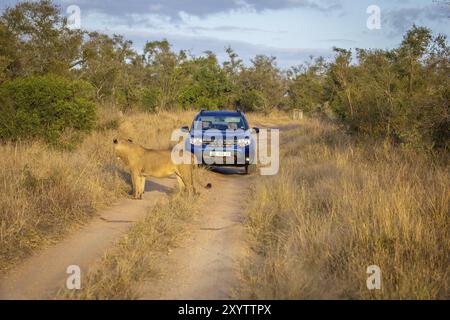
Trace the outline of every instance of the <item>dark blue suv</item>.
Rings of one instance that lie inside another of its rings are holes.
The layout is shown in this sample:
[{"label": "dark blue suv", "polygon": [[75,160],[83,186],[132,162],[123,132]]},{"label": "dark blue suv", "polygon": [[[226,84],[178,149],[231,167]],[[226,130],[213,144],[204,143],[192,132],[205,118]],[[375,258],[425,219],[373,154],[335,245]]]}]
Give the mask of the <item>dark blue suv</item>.
[{"label": "dark blue suv", "polygon": [[182,130],[189,133],[186,141],[185,148],[191,152],[193,156],[192,159],[196,159],[197,163],[210,166],[231,166],[244,167],[247,174],[256,171],[256,136],[259,132],[258,128],[250,128],[247,120],[243,112],[239,111],[206,111],[202,110],[195,117],[191,127],[183,127]]}]

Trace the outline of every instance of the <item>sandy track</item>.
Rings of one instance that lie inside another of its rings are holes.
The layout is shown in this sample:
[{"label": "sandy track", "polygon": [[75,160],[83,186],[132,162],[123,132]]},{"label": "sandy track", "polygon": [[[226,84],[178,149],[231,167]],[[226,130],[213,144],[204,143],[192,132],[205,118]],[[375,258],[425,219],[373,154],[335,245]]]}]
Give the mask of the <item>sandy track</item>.
[{"label": "sandy track", "polygon": [[131,227],[134,222],[144,217],[157,202],[165,197],[175,185],[176,179],[169,179],[148,180],[146,186],[146,190],[153,190],[144,194],[144,200],[138,201],[127,199],[109,208],[99,212],[98,216],[82,228],[70,235],[63,241],[38,252],[22,263],[14,270],[0,278],[0,299],[53,299],[60,288],[64,288],[68,275],[66,271],[69,265],[78,265],[83,273],[100,258],[108,248],[112,247],[117,240]]},{"label": "sandy track", "polygon": [[[190,232],[187,238],[167,256],[161,256],[160,264],[162,271],[160,278],[144,281],[139,288],[141,299],[227,299],[232,298],[239,285],[239,264],[246,256],[248,249],[245,243],[245,235],[243,222],[245,217],[243,212],[249,195],[248,188],[253,177],[242,174],[242,169],[221,168],[211,173],[212,189],[204,193],[202,207],[204,211],[188,228]],[[87,272],[117,240],[128,231],[134,222],[144,217],[158,201],[166,197],[175,185],[176,179],[147,179],[146,193],[143,201],[125,200],[116,205],[102,211],[87,225],[69,236],[63,241],[39,252],[22,263],[15,270],[0,278],[0,299],[52,299],[60,289],[64,288],[68,276],[66,272],[68,265],[78,265],[83,273]],[[280,127],[282,131],[297,127],[298,125]]]},{"label": "sandy track", "polygon": [[247,248],[245,244],[244,225],[243,227],[244,216],[243,212],[246,202],[247,191],[251,177],[240,174],[241,169],[228,169],[222,168],[211,174],[213,189],[205,195],[202,207],[204,211],[196,221],[189,227],[190,233],[186,240],[169,255],[161,258],[162,275],[159,279],[146,281],[141,285],[140,292],[141,299],[228,299],[232,298],[234,290],[239,288],[239,263],[246,256]]},{"label": "sandy track", "polygon": [[[251,177],[242,174],[242,169],[227,169],[223,168],[211,173],[210,177],[213,184],[213,189],[203,193],[203,212],[189,227],[189,236],[168,256],[162,256],[160,262],[163,272],[159,279],[144,282],[140,288],[141,299],[226,299],[232,297],[233,291],[238,285],[238,268],[240,259],[245,256],[246,248],[244,243],[243,210],[247,190]],[[118,204],[99,212],[97,217],[59,243],[39,251],[19,265],[14,270],[0,278],[0,299],[53,299],[59,290],[64,288],[68,275],[66,271],[68,266],[75,265],[80,267],[82,273],[86,273],[118,239],[128,231],[132,224],[145,216],[158,201],[166,197],[175,185],[175,179],[148,180],[146,189],[152,191],[145,194],[143,202],[129,199],[122,201]]]}]

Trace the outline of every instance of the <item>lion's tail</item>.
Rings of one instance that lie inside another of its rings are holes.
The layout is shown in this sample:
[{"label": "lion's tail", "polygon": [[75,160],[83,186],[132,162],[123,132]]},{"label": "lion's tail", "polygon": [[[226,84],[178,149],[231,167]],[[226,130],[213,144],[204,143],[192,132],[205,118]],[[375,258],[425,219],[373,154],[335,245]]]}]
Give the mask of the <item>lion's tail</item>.
[{"label": "lion's tail", "polygon": [[205,189],[211,189],[212,188],[212,184],[210,183],[208,183],[205,187]]}]

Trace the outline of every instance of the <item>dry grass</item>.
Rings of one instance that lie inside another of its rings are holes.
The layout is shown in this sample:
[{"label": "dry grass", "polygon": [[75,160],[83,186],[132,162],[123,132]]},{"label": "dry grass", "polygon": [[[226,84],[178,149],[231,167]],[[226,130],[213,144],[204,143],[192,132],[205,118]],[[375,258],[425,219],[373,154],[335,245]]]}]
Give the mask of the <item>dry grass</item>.
[{"label": "dry grass", "polygon": [[[450,175],[448,162],[409,151],[397,149],[387,145],[356,145],[335,126],[310,119],[304,122],[301,128],[282,133],[281,171],[278,176],[261,178],[253,187],[255,195],[250,210],[247,226],[256,256],[243,267],[244,288],[242,298],[283,299],[337,298],[342,299],[449,299],[449,252],[450,244],[449,187]],[[382,271],[382,290],[369,291],[366,286],[366,267],[374,264],[380,266]]]},{"label": "dry grass", "polygon": [[[35,250],[49,243],[59,240],[71,229],[75,228],[88,221],[97,209],[107,206],[120,197],[125,197],[131,188],[121,175],[117,175],[117,165],[113,152],[112,141],[114,137],[132,138],[135,142],[150,148],[167,148],[175,143],[170,141],[170,136],[173,130],[182,126],[191,124],[195,112],[166,112],[155,114],[132,112],[121,116],[118,110],[104,105],[99,110],[97,129],[90,135],[73,151],[54,150],[39,141],[0,145],[0,223],[0,273],[6,271]],[[275,114],[269,119],[279,119],[281,115]],[[262,121],[260,115],[252,118]]]},{"label": "dry grass", "polygon": [[49,149],[46,145],[38,142],[13,145],[9,144],[0,146],[0,192],[2,196],[0,200],[0,271],[4,271],[42,245],[58,239],[72,227],[83,223],[92,216],[96,209],[109,204],[126,191],[126,185],[115,173],[114,159],[110,150],[102,140],[109,140],[109,133],[98,133],[88,138],[76,152],[63,152]]},{"label": "dry grass", "polygon": [[[165,255],[172,248],[177,246],[179,242],[183,240],[193,218],[200,214],[203,198],[198,196],[190,196],[183,194],[176,194],[167,200],[163,201],[147,214],[145,219],[139,222],[112,248],[103,256],[102,260],[93,267],[82,280],[82,289],[78,291],[63,290],[58,294],[58,299],[107,299],[136,299],[140,297],[139,288],[142,281],[157,277],[160,273],[160,266],[161,255]],[[138,137],[135,132],[150,131],[152,136],[166,134],[174,128],[170,125],[160,126],[164,123],[175,122],[177,126],[188,125],[194,116],[194,112],[186,112],[181,114],[162,113],[158,116],[166,118],[161,122],[154,117],[148,115],[136,127],[137,119],[142,119],[142,114],[136,114],[129,116],[120,122],[120,130],[124,137],[130,137],[145,145],[152,145],[155,141],[148,140],[144,137]],[[281,122],[289,121],[288,117],[279,112],[268,117],[257,115],[250,115],[252,123],[261,126],[274,125]],[[194,181],[207,181],[207,170],[198,168],[194,172]],[[166,148],[171,144],[165,141],[153,147]],[[197,185],[198,190],[202,187]]]},{"label": "dry grass", "polygon": [[72,151],[54,150],[39,141],[0,145],[0,222],[0,272],[4,272],[35,250],[49,243],[59,240],[70,230],[89,220],[97,209],[109,205],[118,198],[126,196],[131,188],[123,178],[117,174],[117,164],[113,153],[112,140],[116,136],[131,137],[138,143],[155,148],[167,148],[170,144],[170,135],[172,130],[192,121],[193,113],[188,112],[177,114],[173,113],[151,114],[135,113],[127,114],[121,117],[117,111],[111,108],[104,107],[99,110],[100,121],[97,128],[79,147]]},{"label": "dry grass", "polygon": [[297,120],[293,120],[288,113],[277,110],[273,110],[270,114],[266,116],[260,113],[250,113],[245,115],[250,123],[250,126],[254,126],[262,128],[269,127],[274,127],[285,126],[294,124],[298,124],[300,122]]},{"label": "dry grass", "polygon": [[190,126],[194,117],[195,113],[186,111],[177,113],[173,112],[162,112],[157,114],[139,113],[132,113],[125,116],[119,120],[119,130],[118,134],[123,138],[132,138],[134,142],[149,148],[160,149],[166,149],[175,144],[175,142],[170,142],[170,137],[174,129],[178,129],[185,125]]},{"label": "dry grass", "polygon": [[101,261],[90,270],[81,280],[82,290],[63,290],[58,294],[58,299],[99,299],[103,300],[134,299],[139,298],[139,282],[157,276],[160,271],[159,266],[160,256],[167,253],[170,248],[175,246],[183,236],[187,226],[198,211],[198,197],[181,194],[175,194],[167,201],[161,201],[147,215],[143,220],[135,224],[129,232],[111,249],[105,253]]}]

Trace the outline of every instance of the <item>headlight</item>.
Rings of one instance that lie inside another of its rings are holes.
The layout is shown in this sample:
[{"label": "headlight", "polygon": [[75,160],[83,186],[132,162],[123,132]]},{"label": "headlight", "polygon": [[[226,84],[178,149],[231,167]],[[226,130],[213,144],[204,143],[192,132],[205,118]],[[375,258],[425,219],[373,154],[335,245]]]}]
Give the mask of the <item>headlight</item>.
[{"label": "headlight", "polygon": [[191,137],[190,142],[193,145],[197,146],[201,146],[202,144],[202,138],[198,137]]},{"label": "headlight", "polygon": [[244,138],[246,139],[238,139],[238,142],[237,143],[239,147],[242,147],[249,146],[251,142],[249,138]]}]

